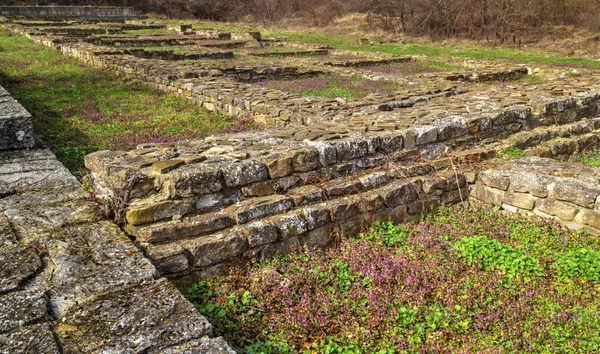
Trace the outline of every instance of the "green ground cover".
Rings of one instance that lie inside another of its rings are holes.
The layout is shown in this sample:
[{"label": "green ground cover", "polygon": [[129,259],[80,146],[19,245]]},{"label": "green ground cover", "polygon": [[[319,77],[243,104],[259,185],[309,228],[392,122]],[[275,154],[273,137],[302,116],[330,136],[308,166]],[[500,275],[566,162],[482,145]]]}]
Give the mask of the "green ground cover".
[{"label": "green ground cover", "polygon": [[37,45],[23,37],[10,36],[6,31],[0,29],[0,82],[34,117],[34,128],[38,137],[50,146],[60,160],[76,175],[86,174],[83,165],[83,155],[101,149],[130,149],[143,142],[168,142],[188,138],[199,138],[215,132],[244,129],[245,124],[222,115],[210,113],[187,101],[127,81],[95,68],[86,67],[76,60],[62,56],[59,52]]},{"label": "green ground cover", "polygon": [[356,238],[343,241],[339,248],[287,256],[237,269],[225,276],[198,283],[188,289],[188,296],[213,325],[217,335],[221,335],[241,353],[509,353],[533,352],[540,353],[591,353],[600,351],[600,308],[597,299],[600,294],[600,240],[585,233],[569,231],[544,219],[505,214],[495,209],[466,210],[452,208],[438,210],[418,223],[395,226],[389,223],[378,223],[370,231]]},{"label": "green ground cover", "polygon": [[600,150],[594,149],[590,149],[592,150],[588,150],[572,154],[568,160],[570,162],[580,163],[594,167],[600,167]]}]

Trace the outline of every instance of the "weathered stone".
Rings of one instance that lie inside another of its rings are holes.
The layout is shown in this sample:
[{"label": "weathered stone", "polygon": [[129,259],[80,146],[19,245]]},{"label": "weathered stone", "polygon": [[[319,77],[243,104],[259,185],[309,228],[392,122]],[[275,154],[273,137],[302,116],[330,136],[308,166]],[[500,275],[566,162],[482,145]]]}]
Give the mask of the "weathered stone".
[{"label": "weathered stone", "polygon": [[523,209],[530,211],[534,208],[538,199],[535,197],[525,193],[521,193],[506,192],[504,195],[504,203]]},{"label": "weathered stone", "polygon": [[271,181],[264,181],[262,182],[258,182],[242,188],[241,191],[242,194],[247,197],[253,197],[270,195],[275,193],[273,186]]},{"label": "weathered stone", "polygon": [[35,322],[39,323],[50,318],[48,311],[48,298],[42,291],[36,290],[31,291],[26,291],[11,293],[0,298],[0,333],[7,332],[15,328],[24,326]]},{"label": "weathered stone", "polygon": [[335,148],[331,144],[320,141],[316,141],[304,140],[304,143],[310,147],[317,149],[319,153],[319,162],[322,167],[325,167],[337,163],[337,153]]},{"label": "weathered stone", "polygon": [[60,354],[61,352],[58,345],[55,340],[54,335],[48,324],[40,324],[22,328],[7,334],[0,334],[0,353],[5,354]]},{"label": "weathered stone", "polygon": [[288,176],[292,173],[292,157],[290,154],[276,153],[272,153],[261,159],[261,160],[265,165],[268,171],[269,177],[272,179]]},{"label": "weathered stone", "polygon": [[377,190],[373,190],[368,192],[362,193],[356,196],[355,200],[358,207],[361,213],[371,212],[379,209],[384,206],[383,198],[379,194]]},{"label": "weathered stone", "polygon": [[320,249],[331,246],[333,239],[332,235],[333,229],[333,224],[328,225],[324,226],[314,229],[299,237],[299,240],[302,246],[310,250],[315,249]]},{"label": "weathered stone", "polygon": [[297,236],[295,236],[282,241],[267,245],[262,249],[260,254],[263,259],[268,259],[278,254],[284,255],[293,253],[301,250],[301,245],[299,241]]},{"label": "weathered stone", "polygon": [[359,177],[359,180],[362,185],[363,189],[367,190],[378,187],[387,183],[391,180],[390,176],[384,172],[375,172],[365,175]]},{"label": "weathered stone", "polygon": [[504,200],[504,191],[497,189],[491,188],[487,186],[482,183],[477,183],[474,188],[472,192],[475,198],[479,199],[481,201],[491,203],[498,206],[501,206]]},{"label": "weathered stone", "polygon": [[233,233],[227,232],[225,233],[217,234],[190,239],[180,241],[180,244],[191,253],[194,259],[194,266],[199,268],[204,267],[225,261],[241,254],[247,249],[248,245],[247,239],[238,233]]},{"label": "weathered stone", "polygon": [[322,203],[317,205],[306,207],[301,210],[307,222],[308,230],[313,230],[321,227],[331,223],[331,209],[326,203]]},{"label": "weathered stone", "polygon": [[307,185],[300,187],[296,188],[288,192],[288,196],[293,200],[295,206],[299,207],[316,202],[320,201],[323,197],[323,193],[321,189],[313,185]]},{"label": "weathered stone", "polygon": [[424,145],[432,143],[436,141],[438,137],[438,131],[436,127],[432,126],[419,126],[410,128],[406,136],[408,148],[415,145]]},{"label": "weathered stone", "polygon": [[441,141],[452,139],[462,136],[466,135],[468,127],[466,122],[462,118],[458,117],[453,117],[451,118],[446,118],[435,122],[434,124],[437,128],[438,134],[437,138]]},{"label": "weathered stone", "polygon": [[352,237],[358,235],[363,229],[363,225],[360,218],[355,219],[350,219],[342,221],[337,224],[337,230],[340,236],[345,238],[348,237]]},{"label": "weathered stone", "polygon": [[156,271],[149,261],[135,248],[117,226],[109,222],[101,222],[67,228],[56,234],[54,238],[47,242],[48,255],[54,266],[51,281],[51,304],[56,314],[59,318],[73,305],[85,301],[96,294],[112,290],[127,285],[135,284],[153,279]]},{"label": "weathered stone", "polygon": [[359,193],[363,188],[360,180],[350,177],[352,178],[339,179],[330,181],[323,184],[322,188],[327,196],[330,197],[347,196],[353,194]]},{"label": "weathered stone", "polygon": [[230,348],[223,338],[220,337],[216,338],[202,337],[202,338],[166,348],[153,349],[148,354],[235,354],[236,352]]},{"label": "weathered stone", "polygon": [[190,264],[184,248],[179,244],[174,242],[172,243],[157,245],[149,245],[145,247],[145,254],[161,275],[170,274],[181,273],[186,271],[190,268]]},{"label": "weathered stone", "polygon": [[0,264],[3,264],[0,268],[0,293],[5,293],[19,289],[25,281],[33,277],[39,272],[43,265],[37,250],[32,246],[25,247],[15,246],[7,246],[0,249]]},{"label": "weathered stone", "polygon": [[420,193],[421,187],[421,182],[401,181],[396,181],[379,189],[381,195],[385,204],[389,208],[394,208],[401,204],[405,204],[409,202],[417,199],[417,195]]},{"label": "weathered stone", "polygon": [[[418,200],[407,204],[407,210],[408,214],[412,215],[421,214],[428,212],[436,208],[440,205],[440,199],[437,197],[426,197],[428,198]],[[466,193],[464,198],[466,200]]]},{"label": "weathered stone", "polygon": [[591,210],[582,209],[578,215],[577,218],[579,219],[585,224],[597,229],[600,229],[600,212]]},{"label": "weathered stone", "polygon": [[211,326],[178,291],[165,279],[126,288],[99,296],[90,302],[76,305],[65,315],[55,330],[65,353],[96,352],[113,353],[117,352],[140,353],[181,343],[212,334]]},{"label": "weathered stone", "polygon": [[408,216],[407,209],[407,205],[403,204],[393,208],[384,208],[375,213],[375,220],[384,221],[389,221],[393,223],[403,223]]},{"label": "weathered stone", "polygon": [[482,172],[479,176],[479,179],[482,183],[491,188],[499,189],[503,191],[508,190],[510,183],[509,173],[505,171],[497,170],[490,170]]},{"label": "weathered stone", "polygon": [[17,238],[7,217],[2,213],[0,213],[0,248],[5,247],[3,246],[13,245],[17,242]]},{"label": "weathered stone", "polygon": [[331,219],[336,223],[349,218],[357,214],[359,211],[358,207],[354,201],[349,198],[339,198],[326,203],[326,205],[329,209],[331,213]]},{"label": "weathered stone", "polygon": [[598,195],[600,195],[600,188],[569,178],[564,178],[557,181],[554,185],[550,194],[559,200],[571,202],[584,207],[593,208],[595,202]]},{"label": "weathered stone", "polygon": [[234,220],[228,215],[224,213],[210,213],[197,216],[189,217],[179,221],[174,221],[151,224],[151,225],[138,228],[131,228],[130,232],[134,235],[141,241],[155,244],[158,243],[164,243],[190,237],[195,237],[207,234],[230,227],[234,224]]},{"label": "weathered stone", "polygon": [[271,222],[276,225],[279,230],[282,241],[283,240],[290,238],[290,237],[300,235],[308,231],[308,227],[307,222],[303,215],[299,213],[290,213],[279,216],[275,216],[270,219]]},{"label": "weathered stone", "polygon": [[172,218],[174,215],[184,216],[190,214],[194,209],[194,205],[187,201],[175,200],[170,201],[146,202],[133,205],[129,207],[126,213],[126,219],[128,224],[135,226],[146,224]]},{"label": "weathered stone", "polygon": [[222,172],[218,167],[212,164],[199,163],[197,164],[183,166],[168,174],[169,178],[164,184],[173,191],[169,194],[181,197],[199,196],[208,194],[218,192],[223,188],[221,180]]},{"label": "weathered stone", "polygon": [[246,160],[230,164],[223,168],[223,174],[226,186],[230,188],[234,187],[243,186],[248,184],[265,180],[268,178],[268,173],[265,165],[259,162],[251,160]]},{"label": "weathered stone", "polygon": [[551,177],[544,175],[536,173],[514,173],[510,175],[510,190],[516,192],[529,193],[537,197],[544,198],[548,197],[548,192],[547,187],[554,181]]},{"label": "weathered stone", "polygon": [[274,223],[262,220],[249,223],[245,227],[241,228],[241,231],[246,238],[249,244],[249,247],[252,248],[275,242],[278,237],[278,230]]},{"label": "weathered stone", "polygon": [[292,199],[277,195],[270,196],[246,200],[231,206],[224,210],[233,217],[238,224],[243,224],[249,221],[257,219],[291,209],[293,205]]},{"label": "weathered stone", "polygon": [[306,172],[314,170],[318,167],[319,161],[319,153],[317,149],[311,148],[305,148],[292,151],[292,166],[294,172]]},{"label": "weathered stone", "polygon": [[152,170],[158,173],[166,173],[171,171],[183,165],[185,161],[177,159],[173,159],[171,160],[166,160],[154,162],[152,165]]},{"label": "weathered stone", "polygon": [[551,198],[544,199],[539,199],[536,203],[536,209],[542,212],[550,215],[555,216],[562,220],[569,221],[574,219],[579,209],[573,206],[566,203],[560,202],[555,199]]},{"label": "weathered stone", "polygon": [[347,161],[362,157],[366,155],[368,151],[368,146],[367,142],[361,139],[345,139],[343,140],[337,141],[332,144],[335,147],[336,151],[337,160],[341,162],[342,161]]},{"label": "weathered stone", "polygon": [[385,135],[380,137],[380,149],[387,154],[392,154],[402,150],[404,141],[402,136],[392,133],[393,134]]},{"label": "weathered stone", "polygon": [[451,190],[447,192],[442,194],[440,200],[440,204],[444,205],[448,204],[448,205],[460,202],[466,202],[468,198],[469,194],[469,190],[466,186],[460,189]]}]

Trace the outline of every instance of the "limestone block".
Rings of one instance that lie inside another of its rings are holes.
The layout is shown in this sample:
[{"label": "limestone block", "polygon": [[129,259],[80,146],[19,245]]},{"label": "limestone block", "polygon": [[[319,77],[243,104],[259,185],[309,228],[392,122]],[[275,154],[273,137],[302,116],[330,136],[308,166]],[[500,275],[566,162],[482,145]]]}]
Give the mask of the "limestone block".
[{"label": "limestone block", "polygon": [[380,136],[380,150],[388,154],[392,154],[402,150],[404,144],[404,140],[403,136],[394,133],[390,133],[385,135]]},{"label": "limestone block", "polygon": [[298,237],[294,236],[285,240],[267,245],[260,251],[261,257],[264,259],[268,259],[278,254],[284,255],[289,254],[300,251],[302,247]]},{"label": "limestone block", "polygon": [[378,187],[387,183],[392,179],[387,173],[379,171],[381,172],[375,172],[365,175],[359,177],[358,179],[362,185],[362,189],[366,190]]},{"label": "limestone block", "polygon": [[566,221],[570,221],[574,219],[579,209],[572,205],[558,201],[552,198],[548,198],[544,199],[539,199],[536,203],[536,209],[546,214],[558,217],[560,219]]},{"label": "limestone block", "polygon": [[90,302],[76,305],[66,314],[55,331],[65,353],[118,352],[139,353],[174,345],[212,334],[212,328],[206,319],[202,317],[174,286],[165,279],[162,279],[104,294]]},{"label": "limestone block", "polygon": [[[436,208],[440,205],[440,201],[439,197],[435,196],[431,196],[411,202],[406,205],[408,214],[413,215],[425,213]],[[464,199],[466,199],[466,195],[465,193]]]},{"label": "limestone block", "polygon": [[223,187],[221,182],[222,172],[216,164],[200,163],[183,166],[169,173],[168,177],[165,181],[165,186],[171,189],[171,195],[182,197],[200,196],[212,193],[219,192]]},{"label": "limestone block", "polygon": [[510,175],[507,171],[497,170],[490,170],[482,172],[479,176],[479,179],[482,183],[491,188],[498,189],[504,191],[508,190],[510,183]]},{"label": "limestone block", "polygon": [[228,232],[199,237],[198,238],[182,240],[180,243],[185,249],[191,253],[194,259],[194,266],[200,268],[222,262],[235,257],[243,253],[248,248],[248,241],[240,233]]},{"label": "limestone block", "polygon": [[320,249],[328,247],[332,245],[333,238],[332,237],[333,227],[333,223],[328,225],[324,226],[314,229],[299,237],[299,240],[303,247],[310,249]]},{"label": "limestone block", "polygon": [[317,169],[319,162],[319,152],[316,148],[305,148],[297,149],[292,151],[292,166],[294,172],[306,172],[311,171]]},{"label": "limestone block", "polygon": [[47,243],[48,256],[53,265],[52,277],[50,283],[51,305],[57,317],[61,318],[68,309],[75,304],[84,302],[97,294],[115,289],[124,286],[152,280],[156,274],[156,270],[152,265],[121,231],[117,226],[110,222],[106,221],[65,228]]},{"label": "limestone block", "polygon": [[189,341],[185,343],[165,348],[154,349],[149,352],[149,354],[220,354],[234,354],[236,353],[226,342],[222,337],[215,338],[203,337],[202,338]]},{"label": "limestone block", "polygon": [[478,183],[474,186],[472,194],[475,198],[481,201],[491,203],[498,206],[501,206],[504,200],[504,191],[497,189],[491,188],[487,186],[482,183]]},{"label": "limestone block", "polygon": [[322,167],[325,167],[337,163],[337,152],[335,147],[328,143],[320,141],[316,141],[304,140],[304,143],[310,147],[317,149],[319,153],[319,162]]},{"label": "limestone block", "polygon": [[285,153],[272,153],[260,159],[265,165],[268,171],[269,177],[272,179],[288,176],[292,173],[292,155]]},{"label": "limestone block", "polygon": [[323,193],[321,189],[313,185],[306,185],[301,187],[293,189],[289,192],[288,191],[288,195],[293,201],[295,206],[299,207],[310,204],[320,201],[323,197]]},{"label": "limestone block", "polygon": [[577,216],[577,219],[584,223],[585,224],[597,229],[600,229],[600,212],[586,209],[582,209]]},{"label": "limestone block", "polygon": [[262,182],[258,182],[241,188],[241,193],[246,197],[254,197],[270,195],[275,193],[275,189],[273,187],[273,181],[264,181]]},{"label": "limestone block", "polygon": [[548,197],[548,186],[554,182],[554,178],[538,173],[533,173],[526,171],[522,171],[522,173],[512,173],[510,176],[510,190],[516,192],[529,193],[537,197],[544,198]]},{"label": "limestone block", "polygon": [[313,230],[321,227],[331,223],[331,210],[327,203],[322,203],[320,204],[306,207],[300,210],[307,222],[308,230]]},{"label": "limestone block", "polygon": [[187,201],[177,200],[155,201],[145,201],[131,205],[126,212],[126,220],[128,224],[135,226],[151,223],[167,219],[170,219],[174,216],[184,216],[190,214],[194,209],[194,205]]},{"label": "limestone block", "polygon": [[230,165],[223,167],[223,177],[224,177],[226,186],[230,188],[234,187],[243,186],[252,183],[266,180],[268,177],[266,166],[259,162],[251,160],[245,160],[230,164]]},{"label": "limestone block", "polygon": [[382,209],[374,214],[374,219],[380,221],[384,222],[389,221],[393,223],[404,223],[409,214],[407,212],[407,205],[403,204],[394,208],[390,208],[386,207]]},{"label": "limestone block", "polygon": [[587,208],[593,208],[596,199],[600,193],[600,188],[594,186],[590,184],[578,181],[572,178],[561,178],[556,181],[551,191],[551,196],[559,200],[571,202]]},{"label": "limestone block", "polygon": [[168,242],[189,237],[196,237],[202,235],[207,234],[233,226],[234,220],[228,215],[221,212],[212,213],[189,217],[179,221],[162,222],[142,227],[134,228],[130,228],[130,232],[137,237],[139,241],[156,244]]},{"label": "limestone block", "polygon": [[9,96],[0,97],[0,150],[26,149],[34,147],[35,142],[31,115],[16,101]]},{"label": "limestone block", "polygon": [[285,240],[293,236],[300,235],[308,231],[308,225],[307,221],[303,215],[303,213],[298,213],[294,212],[270,218],[270,221],[277,226],[280,235],[282,240]]},{"label": "limestone block", "polygon": [[504,197],[504,203],[523,209],[530,211],[534,208],[536,204],[537,198],[526,193],[505,192]]},{"label": "limestone block", "polygon": [[232,216],[238,224],[243,224],[253,220],[262,218],[266,216],[291,209],[293,205],[292,199],[278,195],[270,196],[250,199],[248,199],[233,205],[225,209],[225,212]]},{"label": "limestone block", "polygon": [[145,252],[144,253],[156,268],[160,275],[180,273],[187,271],[190,267],[189,261],[184,248],[179,244],[175,242],[171,243],[158,245],[144,245]]},{"label": "limestone block", "polygon": [[408,203],[408,202],[416,200],[418,195],[421,191],[421,183],[417,181],[413,182],[409,181],[395,181],[379,189],[381,197],[382,197],[385,205],[389,208],[394,208],[399,205]]},{"label": "limestone block", "polygon": [[413,127],[409,128],[407,133],[406,140],[407,141],[406,145],[411,146],[418,145],[416,146],[430,144],[436,142],[438,139],[438,129],[434,126],[426,125],[422,126]]},{"label": "limestone block", "polygon": [[9,333],[0,335],[0,353],[21,354],[29,354],[33,353],[40,354],[59,354],[62,352],[57,344],[52,331],[48,324],[38,324],[19,329]]},{"label": "limestone block", "polygon": [[330,209],[331,215],[331,219],[336,223],[349,218],[357,214],[359,211],[358,207],[355,202],[350,198],[339,198],[326,203],[326,207]]},{"label": "limestone block", "polygon": [[358,193],[363,189],[362,184],[359,180],[354,177],[348,177],[350,178],[339,179],[333,180],[326,182],[322,185],[322,188],[328,197],[332,197],[345,196]]},{"label": "limestone block", "polygon": [[347,161],[351,160],[365,156],[368,152],[368,145],[366,140],[358,138],[349,138],[345,139],[334,141],[332,143],[336,150],[337,161]]},{"label": "limestone block", "polygon": [[438,140],[442,141],[452,139],[463,136],[467,134],[468,125],[462,118],[458,117],[452,117],[439,120],[434,123],[438,131],[437,136]]},{"label": "limestone block", "polygon": [[252,248],[275,242],[278,237],[278,229],[276,225],[272,222],[260,220],[258,221],[252,222],[240,228],[241,233],[245,236],[249,244],[249,247]]}]

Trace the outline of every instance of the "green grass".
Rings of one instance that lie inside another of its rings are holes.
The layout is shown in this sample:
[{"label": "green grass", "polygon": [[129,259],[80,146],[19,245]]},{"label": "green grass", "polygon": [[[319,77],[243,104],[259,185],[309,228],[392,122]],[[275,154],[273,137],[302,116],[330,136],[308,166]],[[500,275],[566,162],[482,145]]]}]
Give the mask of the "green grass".
[{"label": "green grass", "polygon": [[58,52],[35,44],[26,38],[11,36],[4,30],[0,30],[0,82],[34,117],[34,129],[38,137],[50,146],[60,160],[75,174],[79,176],[86,173],[83,164],[83,155],[101,149],[130,149],[143,142],[166,142],[189,138],[198,138],[219,131],[243,128],[244,123],[219,115],[213,114],[187,101],[130,82],[98,69],[86,67],[74,59],[65,57]]},{"label": "green grass", "polygon": [[600,167],[600,150],[594,149],[588,151],[582,152],[578,152],[574,153],[569,159],[570,162],[580,163],[594,167]]}]

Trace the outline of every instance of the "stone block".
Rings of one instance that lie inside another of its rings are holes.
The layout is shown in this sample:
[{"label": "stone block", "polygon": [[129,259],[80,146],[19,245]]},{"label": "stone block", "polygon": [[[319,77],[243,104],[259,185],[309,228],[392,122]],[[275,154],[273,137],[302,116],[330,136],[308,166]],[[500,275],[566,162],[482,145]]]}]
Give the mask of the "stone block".
[{"label": "stone block", "polygon": [[399,205],[408,203],[408,202],[416,200],[421,191],[421,182],[415,181],[395,181],[378,190],[385,204],[389,208],[394,208]]},{"label": "stone block", "polygon": [[221,337],[216,338],[202,337],[203,338],[191,340],[191,341],[166,348],[165,347],[151,350],[148,354],[237,354],[234,350],[229,347],[225,340]]},{"label": "stone block", "polygon": [[398,206],[394,208],[388,208],[386,207],[375,213],[374,214],[374,220],[379,221],[385,222],[389,221],[396,224],[402,223],[406,220],[409,215],[407,212],[407,205],[403,204]]},{"label": "stone block", "polygon": [[482,183],[491,188],[498,189],[504,191],[508,190],[510,183],[510,175],[507,171],[497,170],[490,170],[482,172],[479,176],[479,179]]},{"label": "stone block", "polygon": [[548,197],[548,186],[554,182],[553,178],[549,176],[536,173],[528,173],[527,171],[523,171],[523,173],[512,173],[510,176],[510,190],[516,192],[529,193],[537,197],[544,198]]},{"label": "stone block", "polygon": [[299,237],[299,240],[302,246],[311,250],[314,249],[319,249],[328,247],[332,245],[333,237],[332,238],[333,227],[333,223],[328,225],[324,226],[314,229]]},{"label": "stone block", "polygon": [[323,193],[321,189],[313,185],[308,185],[293,189],[289,193],[288,191],[288,195],[293,201],[295,206],[298,207],[314,203],[320,201],[323,197]]},{"label": "stone block", "polygon": [[241,188],[241,193],[246,197],[257,197],[270,195],[275,193],[275,188],[274,190],[272,181],[264,181],[258,182]]},{"label": "stone block", "polygon": [[330,207],[326,203],[322,203],[317,205],[306,207],[300,210],[307,222],[308,230],[313,230],[319,228],[328,224],[332,223],[331,216]]},{"label": "stone block", "polygon": [[0,264],[3,264],[0,268],[0,293],[5,293],[20,289],[24,284],[26,280],[35,276],[43,267],[42,261],[36,247],[31,246],[25,247],[13,246],[11,245],[0,248]]},{"label": "stone block", "polygon": [[326,182],[322,185],[322,189],[328,197],[346,196],[358,193],[363,190],[361,182],[355,177],[348,177],[350,178],[338,179]]},{"label": "stone block", "polygon": [[585,209],[581,209],[576,218],[585,224],[597,229],[600,229],[600,212],[592,210]]},{"label": "stone block", "polygon": [[[411,202],[406,205],[408,214],[413,215],[419,215],[430,211],[436,208],[440,205],[440,201],[439,197],[434,196],[430,196],[423,199],[421,199]],[[464,200],[467,199],[465,194]]]},{"label": "stone block", "polygon": [[311,148],[300,148],[292,151],[292,166],[294,172],[299,173],[311,171],[317,169],[319,162],[319,153],[317,149]]},{"label": "stone block", "polygon": [[526,193],[505,192],[504,197],[504,203],[523,209],[530,211],[534,208],[536,204],[537,198]]},{"label": "stone block", "polygon": [[129,225],[136,226],[146,224],[173,218],[175,216],[184,216],[190,214],[194,209],[194,205],[187,201],[177,200],[155,201],[150,200],[134,204],[129,207],[126,213],[126,220]]},{"label": "stone block", "polygon": [[228,232],[207,236],[203,236],[196,238],[183,240],[179,242],[184,248],[192,254],[194,261],[194,267],[201,268],[214,264],[223,262],[242,254],[248,247],[248,242],[244,236],[239,233]]},{"label": "stone block", "polygon": [[332,142],[332,145],[335,147],[336,151],[337,160],[341,162],[356,159],[367,155],[368,151],[368,145],[366,140],[358,138],[352,139],[351,137],[346,139],[340,140]]},{"label": "stone block", "polygon": [[230,188],[247,185],[251,183],[263,181],[267,179],[269,175],[268,176],[267,168],[262,163],[251,160],[246,160],[242,161],[239,161],[223,167],[223,177],[224,177],[226,186]]},{"label": "stone block", "polygon": [[[48,299],[45,293],[39,290],[30,290],[28,291],[16,292],[0,297],[0,333],[4,333],[19,327],[22,327],[31,323],[39,323],[51,318],[48,312]],[[0,349],[1,347],[1,339],[0,341]]]},{"label": "stone block", "polygon": [[388,183],[392,179],[387,173],[383,172],[374,172],[369,174],[361,176],[358,179],[362,185],[361,189],[366,190],[378,187]]},{"label": "stone block", "polygon": [[268,171],[269,177],[272,179],[288,176],[292,173],[292,155],[285,153],[272,153],[260,159],[265,165]]},{"label": "stone block", "polygon": [[550,196],[562,201],[567,201],[586,208],[593,208],[597,197],[600,195],[600,188],[583,182],[580,182],[572,178],[562,178],[557,180],[552,189]]},{"label": "stone block", "polygon": [[278,237],[278,229],[276,225],[271,222],[260,220],[262,221],[258,221],[252,222],[239,229],[247,239],[250,248],[252,248],[264,245],[275,242]]},{"label": "stone block", "polygon": [[154,349],[175,345],[212,334],[212,328],[206,319],[202,317],[174,286],[165,279],[162,279],[100,295],[91,302],[77,304],[65,315],[55,331],[65,353],[114,353],[118,352],[131,353],[149,352]]},{"label": "stone block", "polygon": [[494,205],[501,206],[504,200],[504,191],[497,189],[491,188],[487,186],[482,183],[477,183],[473,189],[473,196],[481,201],[494,204]]},{"label": "stone block", "polygon": [[184,248],[179,244],[175,242],[161,245],[148,245],[144,247],[146,256],[156,268],[160,275],[180,273],[187,271],[190,267],[189,261]]},{"label": "stone block", "polygon": [[320,141],[316,141],[304,140],[304,143],[310,147],[314,148],[318,151],[319,155],[319,160],[320,166],[325,167],[337,163],[337,152],[335,148],[331,144],[324,142]]},{"label": "stone block", "polygon": [[28,149],[34,147],[35,141],[31,115],[16,101],[9,96],[0,97],[0,150]]},{"label": "stone block", "polygon": [[195,237],[211,233],[233,226],[234,222],[233,218],[227,214],[220,212],[212,213],[189,217],[179,221],[173,221],[157,223],[142,227],[134,228],[129,228],[130,233],[136,236],[139,241],[155,244],[169,242],[190,237]]},{"label": "stone block", "polygon": [[228,207],[225,211],[235,219],[238,224],[243,224],[253,220],[258,219],[284,211],[286,211],[292,208],[293,204],[292,200],[286,197],[278,195],[249,199]]},{"label": "stone block", "polygon": [[200,163],[183,166],[169,173],[167,178],[164,182],[164,188],[170,189],[170,195],[180,197],[185,197],[200,196],[221,191],[223,187],[221,180],[223,173],[216,164]]},{"label": "stone block", "polygon": [[18,329],[10,333],[0,334],[0,353],[13,354],[58,354],[62,353],[55,339],[53,332],[48,324],[38,324]]},{"label": "stone block", "polygon": [[536,209],[546,214],[550,215],[555,216],[560,219],[566,221],[570,221],[574,219],[578,212],[579,208],[569,204],[558,201],[552,198],[548,198],[544,199],[539,199],[536,203]]},{"label": "stone block", "polygon": [[269,222],[270,221],[278,227],[282,241],[294,236],[300,235],[308,231],[308,225],[306,220],[301,212],[299,213],[294,212],[270,218]]},{"label": "stone block", "polygon": [[278,254],[284,255],[289,254],[300,251],[302,247],[298,237],[294,236],[285,240],[271,244],[265,246],[260,252],[261,257],[264,259],[268,259]]},{"label": "stone block", "polygon": [[349,218],[355,215],[359,212],[358,205],[357,207],[356,202],[349,198],[340,198],[327,202],[326,205],[329,209],[331,213],[331,219],[336,223]]}]

